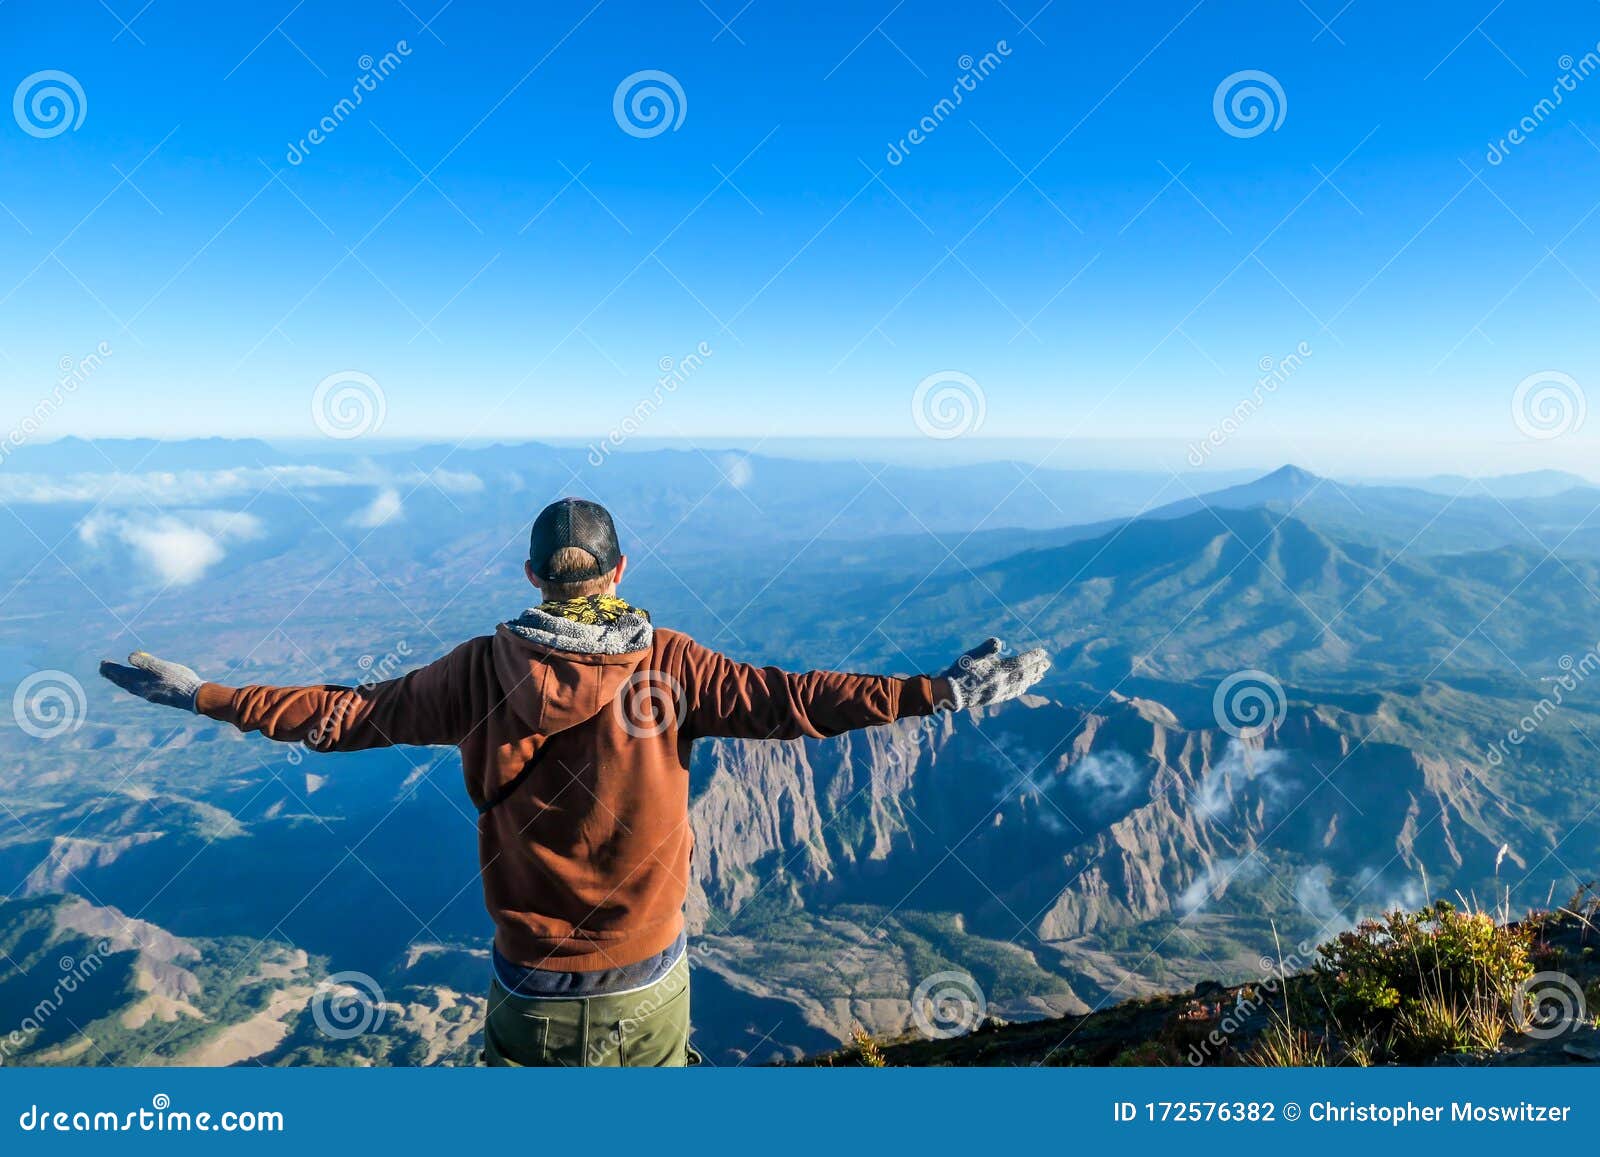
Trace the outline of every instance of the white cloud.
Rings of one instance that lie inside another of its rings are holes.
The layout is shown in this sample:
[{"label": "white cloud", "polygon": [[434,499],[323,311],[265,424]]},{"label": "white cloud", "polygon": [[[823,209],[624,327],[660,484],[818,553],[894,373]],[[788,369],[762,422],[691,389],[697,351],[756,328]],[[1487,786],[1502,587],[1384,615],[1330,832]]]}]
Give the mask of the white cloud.
[{"label": "white cloud", "polygon": [[18,503],[98,503],[108,506],[177,506],[257,493],[277,483],[291,489],[361,484],[361,479],[342,471],[312,466],[276,467],[132,474],[116,473],[83,473],[64,475],[0,474],[0,500]]},{"label": "white cloud", "polygon": [[1211,819],[1219,815],[1231,801],[1234,791],[1246,783],[1258,780],[1258,789],[1266,794],[1280,793],[1287,785],[1275,775],[1288,759],[1287,752],[1275,749],[1254,749],[1236,739],[1230,739],[1221,759],[1206,770],[1195,797],[1194,811],[1203,818]]},{"label": "white cloud", "polygon": [[1103,754],[1091,753],[1072,766],[1066,774],[1068,784],[1094,801],[1107,798],[1115,800],[1123,798],[1135,790],[1146,778],[1129,754],[1113,749]]},{"label": "white cloud", "polygon": [[1421,908],[1428,902],[1424,890],[1418,880],[1408,877],[1396,884],[1383,878],[1381,869],[1369,866],[1362,869],[1354,876],[1357,887],[1356,897],[1363,913],[1386,913],[1397,908],[1413,911]]},{"label": "white cloud", "polygon": [[1233,882],[1246,882],[1260,878],[1267,869],[1255,851],[1243,857],[1218,860],[1193,880],[1179,897],[1176,905],[1185,915],[1199,910],[1214,899],[1221,899]]},{"label": "white cloud", "polygon": [[195,582],[226,556],[226,545],[258,538],[262,532],[261,522],[252,515],[216,510],[198,510],[155,515],[149,514],[118,515],[96,514],[78,525],[79,540],[92,549],[103,549],[117,542],[129,549],[136,563],[164,585],[182,586]]},{"label": "white cloud", "polygon": [[1295,886],[1295,899],[1301,910],[1318,924],[1318,937],[1327,936],[1351,927],[1353,923],[1336,904],[1331,895],[1332,871],[1327,865],[1316,865],[1298,877]]},{"label": "white cloud", "polygon": [[108,472],[54,475],[0,472],[0,501],[21,504],[75,503],[113,507],[136,506],[176,507],[253,495],[278,486],[290,491],[342,487],[401,485],[409,489],[427,482],[447,494],[472,494],[485,489],[481,478],[469,472],[436,470],[426,474],[416,471],[392,473],[368,464],[344,470],[310,465],[280,466],[129,474]]},{"label": "white cloud", "polygon": [[727,482],[736,489],[744,490],[753,481],[753,466],[748,457],[740,455],[725,455],[722,460],[721,469]]},{"label": "white cloud", "polygon": [[436,469],[425,474],[419,471],[404,475],[397,480],[414,488],[426,482],[446,494],[465,494],[481,492],[486,488],[482,479],[474,473]]},{"label": "white cloud", "polygon": [[403,503],[399,492],[393,488],[384,488],[378,492],[369,504],[350,518],[349,522],[355,526],[370,529],[380,527],[401,515],[403,511]]}]

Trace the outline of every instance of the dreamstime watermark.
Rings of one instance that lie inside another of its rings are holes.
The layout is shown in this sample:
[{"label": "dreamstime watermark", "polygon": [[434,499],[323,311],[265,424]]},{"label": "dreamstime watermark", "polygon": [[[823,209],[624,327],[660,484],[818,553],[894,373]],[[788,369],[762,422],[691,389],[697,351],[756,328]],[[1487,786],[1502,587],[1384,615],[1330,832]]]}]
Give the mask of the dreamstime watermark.
[{"label": "dreamstime watermark", "polygon": [[1231,674],[1220,683],[1213,696],[1213,714],[1219,727],[1232,737],[1248,740],[1259,736],[1283,721],[1287,712],[1286,694],[1280,682],[1273,675],[1258,669],[1246,669]]},{"label": "dreamstime watermark", "polygon": [[329,976],[318,985],[310,1001],[313,1019],[318,1029],[329,1038],[339,1040],[349,1039],[380,1029],[385,1013],[383,991],[375,979],[366,973],[355,971],[342,971]]},{"label": "dreamstime watermark", "polygon": [[643,428],[660,409],[666,400],[713,356],[714,352],[710,344],[702,340],[691,353],[677,359],[665,355],[657,362],[660,375],[651,394],[640,400],[618,425],[610,430],[603,439],[588,446],[587,460],[592,466],[601,467],[613,452],[619,449]]},{"label": "dreamstime watermark", "polygon": [[650,670],[640,670],[631,675],[618,689],[613,701],[613,707],[624,730],[633,738],[646,739],[661,735],[684,719],[686,708],[686,690],[680,682],[663,672]]},{"label": "dreamstime watermark", "polygon": [[987,997],[975,979],[967,973],[957,970],[937,972],[923,980],[913,992],[910,1003],[912,1020],[922,1034],[931,1039],[947,1039],[971,1033],[982,1024],[987,1014]]},{"label": "dreamstime watermark", "polygon": [[1191,1066],[1199,1067],[1221,1054],[1234,1034],[1251,1022],[1283,988],[1288,977],[1305,971],[1317,955],[1316,946],[1303,940],[1290,953],[1280,958],[1259,957],[1258,967],[1264,979],[1239,986],[1230,1005],[1227,1001],[1207,1002],[1199,998],[1196,1019],[1216,1019],[1217,1023],[1203,1039],[1191,1045],[1186,1059]]},{"label": "dreamstime watermark", "polygon": [[1567,95],[1575,92],[1581,83],[1600,70],[1600,43],[1595,48],[1576,60],[1569,54],[1561,56],[1557,63],[1562,72],[1551,86],[1549,97],[1541,98],[1499,141],[1490,141],[1484,158],[1490,166],[1497,166],[1503,163],[1514,149],[1522,144],[1547,121],[1564,102]]},{"label": "dreamstime watermark", "polygon": [[1578,431],[1585,421],[1587,408],[1585,392],[1578,382],[1568,374],[1553,370],[1544,370],[1525,377],[1514,389],[1511,402],[1512,420],[1523,435],[1536,440],[1551,440]]},{"label": "dreamstime watermark", "polygon": [[57,362],[58,378],[50,392],[38,400],[28,414],[11,427],[0,440],[0,465],[17,449],[24,445],[43,429],[77,391],[112,355],[112,346],[101,340],[90,354],[80,357],[65,355]]},{"label": "dreamstime watermark", "polygon": [[1587,1019],[1586,999],[1582,986],[1570,975],[1556,970],[1536,973],[1521,983],[1513,997],[1512,1014],[1513,1021],[1527,1037],[1544,1040],[1556,1038],[1584,1024]]},{"label": "dreamstime watermark", "polygon": [[996,42],[995,48],[976,60],[969,54],[962,55],[957,62],[961,72],[950,88],[950,96],[940,98],[900,141],[888,143],[886,160],[890,166],[898,166],[906,160],[912,149],[924,142],[961,106],[966,96],[976,90],[1013,51],[1004,39]]},{"label": "dreamstime watermark", "polygon": [[[320,752],[339,735],[344,720],[363,701],[359,695],[353,697],[348,695],[337,696],[331,709],[321,717],[303,740],[289,745],[287,759],[291,766],[298,766],[307,751]],[[364,653],[357,661],[357,666],[363,673],[353,688],[358,692],[397,677],[409,668],[411,649],[408,640],[400,640],[390,652],[380,657]]]},{"label": "dreamstime watermark", "polygon": [[618,84],[613,97],[613,115],[618,126],[628,135],[642,139],[654,138],[668,131],[676,132],[685,121],[687,110],[686,95],[679,81],[671,74],[658,70],[640,70],[629,75]]},{"label": "dreamstime watermark", "polygon": [[1553,685],[1550,693],[1544,696],[1506,732],[1505,737],[1492,743],[1486,750],[1485,759],[1489,766],[1498,767],[1509,753],[1510,748],[1517,747],[1538,732],[1544,725],[1564,704],[1567,696],[1578,689],[1596,670],[1600,670],[1600,642],[1575,660],[1571,655],[1562,655],[1557,664],[1563,674],[1545,677]]},{"label": "dreamstime watermark", "polygon": [[1277,79],[1267,72],[1252,69],[1238,71],[1227,76],[1216,88],[1213,98],[1213,116],[1219,127],[1229,135],[1239,138],[1252,138],[1280,128],[1286,118],[1287,102],[1285,92]]},{"label": "dreamstime watermark", "polygon": [[393,49],[376,59],[369,54],[360,57],[358,63],[361,73],[351,85],[350,96],[341,98],[303,138],[288,144],[285,156],[290,166],[298,166],[306,160],[311,150],[323,143],[361,106],[366,96],[374,91],[396,71],[413,50],[404,39],[397,41]]},{"label": "dreamstime watermark", "polygon": [[685,990],[682,986],[663,981],[644,989],[626,1016],[620,1018],[605,1035],[592,1039],[589,1045],[587,1063],[589,1067],[604,1067],[612,1055],[617,1054],[624,1063],[630,1043],[636,1043],[646,1030],[653,1026],[648,1023],[651,1017],[674,1000],[684,996]]},{"label": "dreamstime watermark", "polygon": [[924,748],[933,751],[944,732],[946,713],[957,710],[954,701],[946,698],[934,704],[934,710],[930,714],[907,719],[904,723],[904,730],[895,729],[904,737],[904,742],[892,742],[883,756],[883,765],[886,771],[898,771],[901,767],[915,764]]},{"label": "dreamstime watermark", "polygon": [[911,413],[917,428],[928,437],[943,440],[957,438],[980,429],[986,415],[986,395],[972,376],[953,370],[945,370],[930,375],[917,384],[911,400]]},{"label": "dreamstime watermark", "polygon": [[326,436],[340,440],[354,439],[379,430],[386,416],[386,397],[381,387],[370,375],[354,370],[345,370],[330,375],[319,382],[314,391],[311,403],[312,418],[318,429]]},{"label": "dreamstime watermark", "polygon": [[1307,341],[1301,341],[1290,354],[1278,359],[1266,355],[1257,362],[1261,374],[1250,394],[1240,400],[1223,420],[1209,430],[1204,438],[1189,444],[1187,460],[1191,466],[1199,468],[1214,451],[1223,445],[1263,408],[1269,398],[1313,356],[1313,350]]},{"label": "dreamstime watermark", "polygon": [[59,977],[48,994],[37,1001],[16,1027],[0,1040],[0,1065],[28,1046],[68,1001],[101,967],[114,948],[109,939],[100,939],[87,956],[76,959],[70,955],[63,955],[58,961]]},{"label": "dreamstime watermark", "polygon": [[12,708],[14,719],[22,731],[36,739],[49,740],[80,728],[86,719],[87,699],[83,686],[73,675],[61,670],[49,669],[34,672],[23,679],[13,693]]},{"label": "dreamstime watermark", "polygon": [[42,70],[29,75],[20,82],[14,93],[13,112],[16,123],[29,135],[41,139],[52,138],[80,128],[87,116],[87,98],[82,86],[74,76],[61,70]]},{"label": "dreamstime watermark", "polygon": [[221,1112],[173,1110],[171,1096],[158,1092],[151,1100],[151,1107],[121,1112],[102,1110],[56,1110],[33,1103],[18,1116],[18,1126],[22,1132],[57,1133],[120,1133],[261,1132],[282,1133],[285,1129],[284,1113],[273,1110],[226,1110]]}]

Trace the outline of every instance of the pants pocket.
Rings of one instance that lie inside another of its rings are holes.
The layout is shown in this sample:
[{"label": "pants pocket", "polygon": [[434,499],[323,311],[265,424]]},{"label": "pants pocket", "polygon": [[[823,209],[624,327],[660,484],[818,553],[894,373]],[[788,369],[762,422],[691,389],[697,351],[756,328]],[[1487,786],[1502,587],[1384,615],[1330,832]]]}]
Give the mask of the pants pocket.
[{"label": "pants pocket", "polygon": [[687,962],[683,961],[657,984],[642,992],[618,999],[625,1004],[614,1012],[611,1037],[616,1043],[618,1063],[628,1067],[683,1067],[689,1063],[690,1003]]},{"label": "pants pocket", "polygon": [[553,1063],[547,1054],[551,1019],[528,1010],[529,1003],[512,996],[497,982],[492,982],[485,1022],[483,1055],[486,1065],[501,1067],[545,1066]]}]

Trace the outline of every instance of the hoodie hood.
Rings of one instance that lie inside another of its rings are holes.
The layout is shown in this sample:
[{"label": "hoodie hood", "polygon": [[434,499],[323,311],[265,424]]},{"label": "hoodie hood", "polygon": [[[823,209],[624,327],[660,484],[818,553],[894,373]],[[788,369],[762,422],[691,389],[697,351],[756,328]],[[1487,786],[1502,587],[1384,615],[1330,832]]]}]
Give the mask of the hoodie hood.
[{"label": "hoodie hood", "polygon": [[530,608],[503,626],[513,634],[545,648],[589,655],[619,655],[648,650],[652,643],[653,629],[647,616],[636,612],[623,614],[611,623],[584,623],[556,616],[537,608]]},{"label": "hoodie hood", "polygon": [[582,624],[534,608],[501,625],[494,639],[494,660],[501,686],[531,688],[534,693],[509,695],[505,703],[530,732],[549,736],[586,722],[612,706],[652,653],[653,628],[643,614],[624,614],[611,624]]}]

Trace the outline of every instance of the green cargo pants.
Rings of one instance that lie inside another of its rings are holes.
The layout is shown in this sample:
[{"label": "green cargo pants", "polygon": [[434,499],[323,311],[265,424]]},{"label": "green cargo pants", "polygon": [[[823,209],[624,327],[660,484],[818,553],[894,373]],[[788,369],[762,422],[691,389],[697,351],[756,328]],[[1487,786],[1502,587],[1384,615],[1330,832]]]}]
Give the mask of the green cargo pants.
[{"label": "green cargo pants", "polygon": [[484,1059],[490,1066],[639,1067],[681,1067],[692,1062],[688,1040],[690,1023],[689,967],[686,954],[661,980],[645,988],[626,993],[573,999],[541,999],[512,995],[495,980],[491,985],[484,1037]]}]

